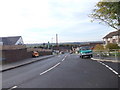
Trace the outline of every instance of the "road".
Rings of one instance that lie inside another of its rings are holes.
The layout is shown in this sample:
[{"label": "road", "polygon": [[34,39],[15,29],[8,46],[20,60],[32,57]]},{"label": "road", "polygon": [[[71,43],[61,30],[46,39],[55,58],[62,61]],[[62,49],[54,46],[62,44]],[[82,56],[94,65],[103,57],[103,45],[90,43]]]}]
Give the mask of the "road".
[{"label": "road", "polygon": [[63,54],[51,58],[34,63],[24,66],[10,70],[6,71],[2,73],[3,79],[2,77],[3,81],[2,84],[3,88],[43,88],[118,88],[119,85],[118,80],[119,79],[118,74],[115,73],[107,67],[100,62],[95,61],[88,59],[89,58],[83,59],[79,58],[79,55],[73,54]]}]

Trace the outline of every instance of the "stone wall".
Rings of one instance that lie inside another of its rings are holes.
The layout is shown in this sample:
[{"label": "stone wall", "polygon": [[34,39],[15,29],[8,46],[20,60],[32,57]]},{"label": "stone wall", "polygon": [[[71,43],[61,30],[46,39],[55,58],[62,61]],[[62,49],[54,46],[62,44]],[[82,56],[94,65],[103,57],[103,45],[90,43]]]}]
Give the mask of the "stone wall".
[{"label": "stone wall", "polygon": [[17,46],[13,45],[11,46],[3,46],[2,51],[2,62],[3,64],[15,62],[29,58],[32,58],[32,51],[34,51],[34,50],[39,52],[40,56],[48,55],[52,55],[52,51],[51,50],[47,50],[35,49],[29,49],[27,48],[23,45],[15,45]]},{"label": "stone wall", "polygon": [[21,49],[9,50],[2,50],[2,60],[3,58],[2,62],[4,63],[8,63],[15,62],[25,59],[33,57],[32,56],[32,52],[27,52],[27,51],[26,47],[25,49]]}]

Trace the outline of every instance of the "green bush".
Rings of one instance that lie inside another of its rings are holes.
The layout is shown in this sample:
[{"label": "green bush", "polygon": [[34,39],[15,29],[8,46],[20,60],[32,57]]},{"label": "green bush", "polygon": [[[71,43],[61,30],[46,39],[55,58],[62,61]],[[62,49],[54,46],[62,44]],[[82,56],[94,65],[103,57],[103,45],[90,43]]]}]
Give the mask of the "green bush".
[{"label": "green bush", "polygon": [[109,49],[120,49],[120,46],[119,48],[118,44],[110,43],[106,45],[106,48]]},{"label": "green bush", "polygon": [[100,44],[97,44],[94,48],[93,50],[95,50],[99,51],[104,50],[104,46]]}]

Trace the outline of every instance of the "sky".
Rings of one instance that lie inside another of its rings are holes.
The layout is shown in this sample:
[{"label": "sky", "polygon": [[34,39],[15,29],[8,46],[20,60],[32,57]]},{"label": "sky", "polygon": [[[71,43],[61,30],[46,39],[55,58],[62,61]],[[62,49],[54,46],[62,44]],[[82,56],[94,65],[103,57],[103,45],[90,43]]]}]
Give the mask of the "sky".
[{"label": "sky", "polygon": [[56,34],[58,34],[58,41],[61,42],[72,42],[101,41],[104,36],[110,32],[114,30],[113,29],[106,25],[100,24],[97,22],[91,23],[91,18],[87,16],[93,11],[95,4],[100,0],[1,0],[0,3],[0,13],[1,11],[0,18],[0,37],[15,36],[22,36],[24,43],[47,43],[48,41],[51,43],[55,43]]}]

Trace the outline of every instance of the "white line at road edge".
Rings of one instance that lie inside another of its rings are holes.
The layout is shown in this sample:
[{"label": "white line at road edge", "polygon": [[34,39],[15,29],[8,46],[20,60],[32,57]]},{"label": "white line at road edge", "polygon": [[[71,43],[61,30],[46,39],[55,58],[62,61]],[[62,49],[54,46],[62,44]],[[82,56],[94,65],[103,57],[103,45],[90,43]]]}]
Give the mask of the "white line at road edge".
[{"label": "white line at road edge", "polygon": [[14,86],[11,88],[7,90],[11,90],[17,88],[19,86]]},{"label": "white line at road edge", "polygon": [[110,70],[117,75],[118,75],[119,78],[120,76],[118,72],[117,72],[109,66],[99,61],[97,61],[106,67]]},{"label": "white line at road edge", "polygon": [[52,67],[47,70],[46,70],[43,72],[39,74],[42,75],[48,72],[53,69],[59,65],[60,65],[60,62],[58,63]]}]

